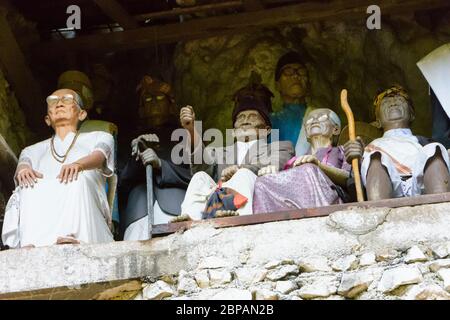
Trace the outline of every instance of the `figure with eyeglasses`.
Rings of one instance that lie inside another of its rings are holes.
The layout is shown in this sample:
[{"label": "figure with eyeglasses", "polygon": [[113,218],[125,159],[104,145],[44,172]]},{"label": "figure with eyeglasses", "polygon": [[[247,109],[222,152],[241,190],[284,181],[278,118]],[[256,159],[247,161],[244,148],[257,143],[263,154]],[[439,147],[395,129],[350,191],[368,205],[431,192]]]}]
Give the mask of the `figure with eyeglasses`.
[{"label": "figure with eyeglasses", "polygon": [[293,209],[320,207],[345,202],[348,197],[345,190],[351,167],[346,161],[343,147],[334,145],[341,130],[341,122],[337,114],[329,108],[319,108],[311,111],[303,120],[307,140],[311,145],[310,152],[304,155],[292,157],[284,166],[284,170],[275,174],[266,174],[268,167],[261,169],[255,184],[253,207],[253,213],[265,213]]},{"label": "figure with eyeglasses", "polygon": [[100,243],[113,241],[111,230],[111,214],[104,186],[106,178],[114,173],[114,141],[112,135],[98,131],[83,133],[78,132],[81,123],[87,116],[81,97],[74,91],[69,89],[59,89],[47,97],[47,114],[44,122],[55,131],[51,138],[27,147],[21,152],[14,178],[17,186],[7,204],[2,234],[3,243],[11,248],[46,246],[56,244]]},{"label": "figure with eyeglasses", "polygon": [[299,53],[291,51],[281,56],[277,63],[275,73],[276,87],[280,94],[283,102],[283,106],[282,110],[271,114],[271,121],[273,125],[273,129],[279,129],[279,141],[291,141],[295,149],[296,155],[299,156],[308,152],[310,145],[307,140],[304,129],[302,126],[303,119],[313,108],[307,105],[306,98],[310,90],[310,83],[307,69]]}]

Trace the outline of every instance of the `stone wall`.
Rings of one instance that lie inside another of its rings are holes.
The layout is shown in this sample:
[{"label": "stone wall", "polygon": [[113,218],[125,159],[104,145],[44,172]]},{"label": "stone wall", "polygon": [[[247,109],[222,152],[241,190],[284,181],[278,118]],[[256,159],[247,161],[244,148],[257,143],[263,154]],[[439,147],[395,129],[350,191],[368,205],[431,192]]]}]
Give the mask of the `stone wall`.
[{"label": "stone wall", "polygon": [[[0,298],[18,299],[35,297],[50,298],[52,293],[58,292],[58,297],[68,299],[89,298],[85,291],[91,292],[91,298],[121,297],[143,299],[346,299],[448,299],[450,262],[450,203],[411,207],[368,209],[355,208],[334,213],[329,216],[220,229],[215,229],[207,222],[202,222],[185,232],[142,242],[122,242],[92,245],[64,245],[22,250],[0,251],[0,279]],[[142,286],[135,282],[115,288],[96,296],[92,287],[108,289],[117,281],[138,280],[143,282]]]},{"label": "stone wall", "polygon": [[417,116],[414,127],[418,134],[427,135],[431,134],[430,125],[431,115],[427,84],[416,65],[417,61],[440,45],[450,41],[450,11],[435,14],[383,17],[382,30],[369,31],[365,25],[365,20],[342,22],[335,21],[286,26],[255,32],[188,42],[179,44],[175,54],[176,80],[176,90],[180,105],[189,104],[193,105],[197,111],[198,117],[204,121],[205,127],[216,127],[222,129],[231,127],[232,94],[239,88],[245,84],[252,70],[258,71],[262,75],[263,81],[276,95],[274,102],[275,109],[281,108],[281,100],[275,88],[274,69],[278,58],[288,50],[296,50],[303,54],[307,63],[312,82],[312,92],[308,102],[317,107],[329,107],[337,111],[346,124],[345,115],[340,109],[340,91],[344,88],[349,89],[349,100],[355,114],[355,119],[368,122],[373,121],[372,112],[372,104],[373,98],[378,89],[387,87],[394,83],[402,84],[409,90],[416,106]]},{"label": "stone wall", "polygon": [[449,256],[450,242],[436,244],[431,248],[421,244],[412,246],[404,252],[391,249],[382,250],[378,252],[357,250],[349,255],[338,256],[331,260],[324,256],[313,256],[302,259],[284,259],[270,261],[264,265],[246,266],[248,265],[231,266],[225,261],[219,258],[211,257],[205,260],[196,270],[189,272],[183,270],[175,275],[166,276],[155,282],[144,283],[142,292],[136,293],[134,299],[141,300],[149,299],[202,300],[278,300],[327,299],[338,300],[349,299],[378,300],[395,300],[399,299],[416,300],[450,300],[450,259],[443,259]]}]

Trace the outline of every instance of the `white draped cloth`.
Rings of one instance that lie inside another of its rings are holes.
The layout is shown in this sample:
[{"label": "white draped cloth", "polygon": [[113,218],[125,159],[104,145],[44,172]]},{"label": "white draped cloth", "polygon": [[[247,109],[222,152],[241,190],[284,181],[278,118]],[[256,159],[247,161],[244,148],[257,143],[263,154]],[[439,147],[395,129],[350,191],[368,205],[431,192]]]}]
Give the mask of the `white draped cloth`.
[{"label": "white draped cloth", "polygon": [[424,193],[424,171],[427,161],[436,154],[437,150],[440,150],[442,157],[449,169],[449,157],[447,151],[444,146],[438,143],[430,143],[424,146],[420,145],[416,136],[413,135],[410,129],[404,128],[399,129],[392,129],[385,132],[383,137],[373,140],[370,144],[366,146],[361,167],[361,176],[363,184],[366,186],[367,180],[367,175],[373,154],[377,153],[381,154],[381,160],[382,164],[387,170],[392,182],[394,197],[403,197],[420,195]]},{"label": "white draped cloth", "polygon": [[[82,243],[97,243],[114,241],[110,228],[111,224],[111,213],[108,203],[105,188],[106,178],[114,173],[114,139],[109,133],[98,132],[80,133],[64,164],[70,164],[96,151],[102,152],[106,159],[104,167],[100,169],[88,170],[79,173],[78,180],[65,184],[56,178],[59,174],[63,164],[55,160],[51,153],[51,138],[23,149],[19,159],[19,164],[27,163],[35,170],[43,174],[43,178],[38,180],[34,187],[22,188],[17,186],[7,204],[2,233],[2,242],[12,248],[19,248],[27,245],[42,246],[52,245],[56,243],[58,237],[63,237],[72,234]],[[63,141],[55,135],[54,146],[57,154],[62,155],[66,153],[76,134],[70,132]]]}]

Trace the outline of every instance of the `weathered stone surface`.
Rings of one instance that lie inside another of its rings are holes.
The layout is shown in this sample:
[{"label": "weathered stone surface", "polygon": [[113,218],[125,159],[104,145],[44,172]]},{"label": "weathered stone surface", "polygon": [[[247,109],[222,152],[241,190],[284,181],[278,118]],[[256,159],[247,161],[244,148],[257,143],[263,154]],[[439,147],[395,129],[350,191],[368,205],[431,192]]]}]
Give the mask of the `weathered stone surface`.
[{"label": "weathered stone surface", "polygon": [[279,294],[270,290],[262,288],[258,288],[253,291],[253,295],[255,300],[278,300],[279,298]]},{"label": "weathered stone surface", "polygon": [[386,217],[390,210],[386,208],[375,208],[373,209],[368,209],[367,212],[371,212],[369,216],[363,215],[365,214],[357,210],[351,210],[341,211],[335,212],[329,215],[329,219],[328,221],[329,225],[337,229],[349,232],[355,235],[363,235],[375,230],[377,227],[383,223]]},{"label": "weathered stone surface", "polygon": [[325,277],[315,280],[313,283],[305,285],[298,290],[298,294],[301,298],[306,299],[321,298],[325,298],[331,295],[336,293],[337,288],[334,282],[334,277]]},{"label": "weathered stone surface", "polygon": [[299,267],[302,272],[311,272],[322,271],[327,272],[332,270],[328,263],[328,259],[325,257],[321,256],[318,256],[314,257],[310,257],[303,259],[298,262]]},{"label": "weathered stone surface", "polygon": [[368,252],[361,255],[360,260],[359,262],[360,266],[368,266],[372,265],[376,263],[376,256],[374,252]]},{"label": "weathered stone surface", "polygon": [[229,266],[229,264],[225,259],[213,256],[212,257],[208,257],[201,261],[198,267],[200,269],[213,269],[224,268]]},{"label": "weathered stone surface", "polygon": [[408,291],[401,299],[408,300],[450,300],[450,294],[445,291],[438,285],[434,283],[423,283],[416,285],[412,286]]},{"label": "weathered stone surface", "polygon": [[405,262],[408,263],[420,262],[427,261],[427,257],[426,256],[421,249],[417,246],[412,246],[408,251],[406,256],[405,257]]},{"label": "weathered stone surface", "polygon": [[365,270],[357,272],[349,273],[344,273],[342,277],[340,285],[338,289],[338,294],[339,294],[348,298],[354,298],[362,292],[367,290],[370,285],[374,280],[374,276],[370,270]]},{"label": "weathered stone surface", "polygon": [[243,285],[248,285],[259,282],[263,281],[268,271],[264,269],[246,267],[244,268],[240,268],[235,271],[236,276],[238,281]]},{"label": "weathered stone surface", "polygon": [[281,265],[281,261],[275,260],[271,260],[273,261],[270,261],[264,265],[264,268],[269,269],[273,269]]},{"label": "weathered stone surface", "polygon": [[449,246],[446,242],[445,244],[441,244],[432,246],[431,249],[433,253],[437,258],[441,259],[446,258],[449,254]]},{"label": "weathered stone surface", "polygon": [[160,300],[166,297],[170,297],[170,296],[174,295],[174,291],[171,286],[166,283],[163,281],[157,281],[156,283],[148,285],[148,286],[143,289],[143,295],[144,299],[151,300]]},{"label": "weathered stone surface", "polygon": [[179,280],[177,288],[177,291],[181,293],[186,293],[196,292],[199,288],[195,280],[189,277],[185,276],[184,277],[180,277]]},{"label": "weathered stone surface", "polygon": [[195,280],[197,284],[200,288],[206,288],[210,286],[209,274],[207,270],[201,270],[195,274]]},{"label": "weathered stone surface", "polygon": [[296,275],[300,272],[298,266],[294,265],[286,265],[277,269],[269,271],[267,275],[266,274],[266,278],[272,281],[277,281],[282,279],[288,276],[289,275]]},{"label": "weathered stone surface", "polygon": [[216,294],[212,299],[213,300],[252,300],[252,293],[248,290],[243,290],[234,288],[230,288],[222,291]]},{"label": "weathered stone surface", "polygon": [[297,289],[297,284],[293,281],[278,281],[276,284],[275,290],[280,292],[283,294],[288,294],[293,291]]},{"label": "weathered stone surface", "polygon": [[232,278],[231,274],[229,271],[225,270],[209,270],[210,285],[213,286],[218,286],[226,284],[231,282]]},{"label": "weathered stone surface", "polygon": [[358,260],[356,256],[354,255],[350,255],[341,258],[336,261],[332,264],[332,269],[336,271],[343,271],[352,270],[358,267]]},{"label": "weathered stone surface", "polygon": [[420,271],[417,267],[401,266],[384,271],[377,289],[382,292],[387,293],[392,291],[403,285],[411,284],[420,283],[423,279],[422,275]]},{"label": "weathered stone surface", "polygon": [[444,289],[448,292],[450,292],[450,269],[444,268],[446,269],[440,269],[437,273],[439,277],[443,280],[444,284]]},{"label": "weathered stone surface", "polygon": [[400,256],[400,252],[397,251],[397,250],[390,248],[386,249],[383,249],[376,253],[376,261],[383,262],[381,261],[386,261],[394,259]]},{"label": "weathered stone surface", "polygon": [[[198,266],[207,257],[219,257],[229,264],[228,270],[241,268],[239,254],[246,251],[249,255],[247,266],[262,268],[270,260],[282,261],[287,257],[295,257],[299,261],[306,261],[310,257],[320,256],[333,261],[349,253],[359,244],[367,252],[378,252],[387,247],[402,253],[414,245],[427,244],[447,242],[450,228],[450,203],[438,204],[405,208],[391,209],[384,222],[373,231],[366,234],[357,236],[329,226],[326,222],[327,218],[304,219],[221,229],[212,228],[207,221],[181,233],[141,242],[119,242],[107,244],[44,247],[27,250],[10,250],[0,252],[0,270],[8,270],[7,273],[0,273],[0,294],[5,294],[59,287],[74,286],[80,287],[85,284],[102,283],[125,279],[138,279],[146,276],[157,279],[165,274],[175,275],[182,270],[187,270],[193,277],[199,271]],[[381,262],[382,266],[403,261],[402,257]],[[321,276],[325,271],[320,271],[315,274],[304,273],[300,276]],[[293,266],[281,264],[280,268]],[[326,269],[331,273],[331,268],[327,265]],[[370,216],[371,212],[361,211]],[[380,292],[379,298],[385,298]],[[442,261],[436,266],[441,267]],[[201,269],[205,271],[215,269]]]},{"label": "weathered stone surface", "polygon": [[436,260],[429,265],[429,267],[430,271],[435,272],[436,272],[442,268],[450,268],[450,259],[439,259],[441,260]]}]

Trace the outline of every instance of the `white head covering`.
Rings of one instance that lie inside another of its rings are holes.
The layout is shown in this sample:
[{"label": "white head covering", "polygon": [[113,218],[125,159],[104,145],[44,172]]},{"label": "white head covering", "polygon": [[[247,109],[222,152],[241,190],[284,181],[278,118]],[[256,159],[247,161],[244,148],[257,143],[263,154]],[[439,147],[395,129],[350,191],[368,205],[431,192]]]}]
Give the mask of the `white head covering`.
[{"label": "white head covering", "polygon": [[450,118],[450,42],[433,51],[418,62],[417,65],[423,74],[431,88],[432,88],[448,117]]}]

